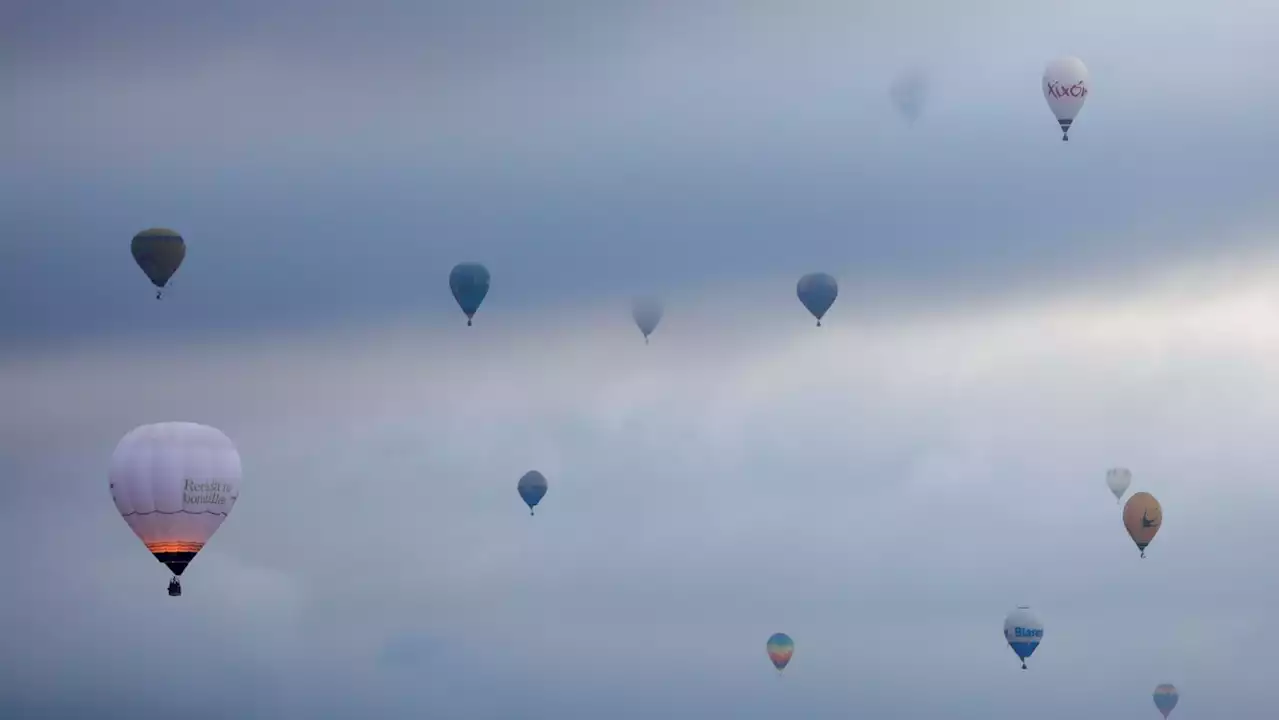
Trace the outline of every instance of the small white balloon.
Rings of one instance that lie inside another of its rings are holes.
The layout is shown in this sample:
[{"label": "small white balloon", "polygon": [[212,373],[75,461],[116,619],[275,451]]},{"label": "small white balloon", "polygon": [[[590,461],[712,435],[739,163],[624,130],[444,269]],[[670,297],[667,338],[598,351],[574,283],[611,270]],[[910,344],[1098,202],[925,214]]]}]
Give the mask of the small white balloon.
[{"label": "small white balloon", "polygon": [[1089,93],[1089,73],[1083,62],[1077,57],[1069,56],[1050,61],[1046,66],[1042,80],[1042,90],[1052,112],[1063,132],[1063,141],[1068,141],[1067,133],[1082,107]]},{"label": "small white balloon", "polygon": [[1108,487],[1117,499],[1117,505],[1131,484],[1131,472],[1125,468],[1113,468],[1107,471],[1106,482]]}]

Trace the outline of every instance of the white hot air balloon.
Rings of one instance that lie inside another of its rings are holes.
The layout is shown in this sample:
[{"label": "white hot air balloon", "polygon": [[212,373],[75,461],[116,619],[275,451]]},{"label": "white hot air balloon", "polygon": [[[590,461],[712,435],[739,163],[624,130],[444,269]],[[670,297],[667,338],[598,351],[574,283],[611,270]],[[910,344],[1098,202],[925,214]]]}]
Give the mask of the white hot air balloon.
[{"label": "white hot air balloon", "polygon": [[1051,61],[1047,64],[1042,80],[1042,90],[1050,108],[1062,129],[1064,142],[1068,140],[1067,133],[1087,98],[1090,84],[1088,70],[1079,58],[1068,56]]},{"label": "white hot air balloon", "polygon": [[1107,471],[1106,478],[1106,482],[1108,487],[1117,499],[1117,505],[1131,484],[1131,472],[1125,468],[1112,468]]},{"label": "white hot air balloon", "polygon": [[117,508],[126,522],[157,559],[173,572],[168,594],[179,597],[181,588],[178,578],[230,513],[238,497],[242,474],[240,457],[232,441],[218,429],[204,425],[186,422],[164,422],[140,426],[124,436],[113,453],[109,474],[111,494]]},{"label": "white hot air balloon", "polygon": [[1019,606],[1007,615],[1004,625],[1004,636],[1009,645],[1021,661],[1023,670],[1027,669],[1026,660],[1035,652],[1043,637],[1044,632],[1042,624],[1027,606]]}]

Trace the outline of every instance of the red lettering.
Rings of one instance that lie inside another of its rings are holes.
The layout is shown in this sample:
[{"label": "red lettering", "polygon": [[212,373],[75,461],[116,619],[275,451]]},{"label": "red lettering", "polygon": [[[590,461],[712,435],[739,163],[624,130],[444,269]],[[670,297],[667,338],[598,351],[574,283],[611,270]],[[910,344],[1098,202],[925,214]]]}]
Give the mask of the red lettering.
[{"label": "red lettering", "polygon": [[1048,94],[1055,99],[1065,97],[1082,98],[1087,96],[1088,91],[1083,82],[1078,82],[1069,87],[1065,87],[1056,81],[1052,81],[1047,85]]}]

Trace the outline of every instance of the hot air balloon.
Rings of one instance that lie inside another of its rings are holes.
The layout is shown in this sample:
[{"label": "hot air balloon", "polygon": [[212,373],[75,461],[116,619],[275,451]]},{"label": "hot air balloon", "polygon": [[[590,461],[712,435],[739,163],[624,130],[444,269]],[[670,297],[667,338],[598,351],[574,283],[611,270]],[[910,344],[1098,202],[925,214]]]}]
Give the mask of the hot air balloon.
[{"label": "hot air balloon", "polygon": [[230,439],[216,428],[189,422],[163,422],[140,426],[122,437],[113,454],[109,473],[110,489],[115,504],[125,521],[153,555],[174,573],[169,585],[169,596],[181,596],[181,587],[178,578],[227,517],[238,497],[242,474],[240,456]]},{"label": "hot air balloon", "polygon": [[634,321],[642,333],[647,345],[649,341],[649,335],[653,333],[663,316],[664,310],[661,301],[654,298],[642,298],[634,300],[632,313]]},{"label": "hot air balloon", "polygon": [[539,472],[535,470],[531,470],[523,475],[518,482],[517,489],[520,496],[530,509],[531,517],[534,513],[533,509],[546,494],[548,487],[547,479]]},{"label": "hot air balloon", "polygon": [[1031,612],[1028,606],[1019,606],[1007,615],[1004,625],[1004,633],[1006,640],[1015,653],[1022,662],[1022,669],[1027,669],[1026,660],[1034,653],[1041,641],[1044,633],[1042,624]]},{"label": "hot air balloon", "polygon": [[821,327],[821,320],[834,302],[838,294],[838,286],[835,278],[825,273],[810,273],[802,277],[797,284],[797,296],[802,303],[818,321],[817,326]]},{"label": "hot air balloon", "polygon": [[132,238],[131,253],[136,262],[157,289],[156,298],[161,299],[164,287],[178,269],[185,258],[185,242],[178,232],[164,228],[151,228],[138,233]]},{"label": "hot air balloon", "polygon": [[1145,550],[1155,537],[1162,523],[1162,509],[1158,501],[1151,495],[1145,492],[1138,492],[1131,496],[1124,506],[1123,519],[1125,527],[1140,551],[1140,557],[1145,558]]},{"label": "hot air balloon", "polygon": [[1071,56],[1053,60],[1047,64],[1042,80],[1042,90],[1051,110],[1063,131],[1062,141],[1068,141],[1068,132],[1074,120],[1080,111],[1089,93],[1089,73],[1083,62],[1078,58]]},{"label": "hot air balloon", "polygon": [[912,69],[897,77],[890,87],[890,96],[893,103],[901,115],[910,123],[914,123],[921,114],[928,89],[928,79],[925,73],[919,69]]},{"label": "hot air balloon", "polygon": [[451,291],[456,301],[466,316],[468,326],[472,326],[472,319],[486,296],[490,285],[490,273],[482,264],[468,262],[456,265],[450,273],[449,282]]},{"label": "hot air balloon", "polygon": [[1131,472],[1125,468],[1113,468],[1107,471],[1106,478],[1106,482],[1108,487],[1117,499],[1117,505],[1131,483]]},{"label": "hot air balloon", "polygon": [[781,673],[789,663],[794,653],[794,643],[790,637],[783,633],[776,633],[768,639],[766,647],[767,653],[775,668]]},{"label": "hot air balloon", "polygon": [[1153,702],[1166,720],[1176,706],[1179,699],[1179,694],[1176,688],[1170,684],[1160,684],[1155,689],[1153,693]]}]

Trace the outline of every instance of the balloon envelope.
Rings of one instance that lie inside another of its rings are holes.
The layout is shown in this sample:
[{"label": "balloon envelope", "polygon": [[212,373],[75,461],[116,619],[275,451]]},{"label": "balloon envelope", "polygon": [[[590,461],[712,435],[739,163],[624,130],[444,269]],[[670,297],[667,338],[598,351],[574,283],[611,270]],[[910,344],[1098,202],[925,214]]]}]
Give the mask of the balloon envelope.
[{"label": "balloon envelope", "polygon": [[664,314],[663,304],[659,300],[652,298],[641,298],[635,300],[633,304],[632,315],[637,326],[647,340],[650,334],[654,332]]},{"label": "balloon envelope", "polygon": [[1179,693],[1173,685],[1169,684],[1162,684],[1157,686],[1153,694],[1153,700],[1156,706],[1166,719],[1176,706],[1179,699]]},{"label": "balloon envelope", "polygon": [[899,113],[910,122],[914,122],[921,114],[928,89],[928,80],[924,72],[918,69],[914,69],[904,73],[896,78],[890,88],[890,96]]},{"label": "balloon envelope", "polygon": [[548,487],[547,479],[539,472],[534,470],[523,475],[518,482],[517,489],[521,498],[532,510],[546,494]]},{"label": "balloon envelope", "polygon": [[1127,490],[1131,483],[1131,472],[1125,468],[1114,468],[1107,471],[1106,480],[1107,486],[1119,501]]},{"label": "balloon envelope", "polygon": [[1140,551],[1144,551],[1153,540],[1162,524],[1162,509],[1158,501],[1151,495],[1145,492],[1138,492],[1131,496],[1124,506],[1123,515],[1124,526]]},{"label": "balloon envelope", "polygon": [[1004,625],[1004,634],[1008,644],[1025,666],[1025,660],[1035,652],[1043,637],[1043,625],[1027,606],[1019,606],[1007,615]]},{"label": "balloon envelope", "polygon": [[242,474],[240,456],[230,439],[214,427],[188,422],[163,422],[141,426],[127,433],[119,442],[111,459],[109,478],[112,497],[121,516],[153,555],[177,576],[182,575],[189,563],[209,540],[231,511],[238,497]]},{"label": "balloon envelope", "polygon": [[789,663],[794,652],[794,644],[791,638],[787,635],[783,633],[776,633],[769,638],[767,642],[766,649],[770,660],[779,671],[783,670]]},{"label": "balloon envelope", "polygon": [[151,228],[138,233],[133,238],[131,244],[131,252],[135,261],[156,288],[163,288],[178,269],[185,257],[185,241],[177,232],[164,228]]},{"label": "balloon envelope", "polygon": [[490,273],[483,264],[467,262],[456,265],[450,273],[449,282],[451,291],[457,303],[468,319],[468,326],[485,298],[490,287]]},{"label": "balloon envelope", "polygon": [[797,284],[797,296],[802,303],[819,322],[830,308],[838,295],[838,284],[834,277],[825,273],[810,273],[802,277]]},{"label": "balloon envelope", "polygon": [[1068,56],[1050,61],[1046,66],[1042,80],[1042,92],[1063,133],[1063,140],[1067,140],[1067,133],[1082,107],[1089,92],[1089,73],[1083,62],[1078,57]]}]

